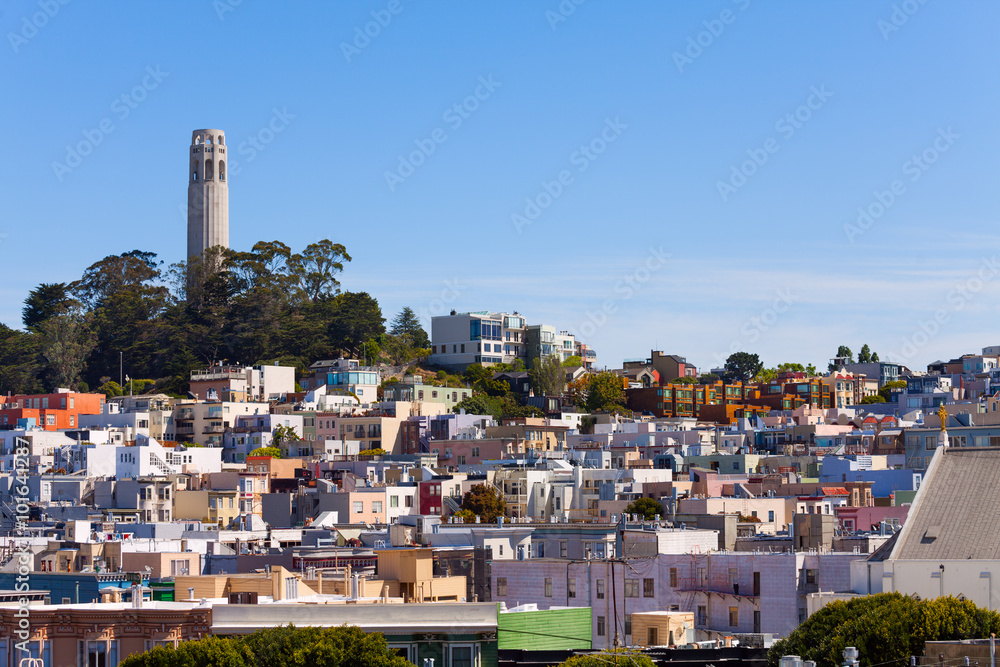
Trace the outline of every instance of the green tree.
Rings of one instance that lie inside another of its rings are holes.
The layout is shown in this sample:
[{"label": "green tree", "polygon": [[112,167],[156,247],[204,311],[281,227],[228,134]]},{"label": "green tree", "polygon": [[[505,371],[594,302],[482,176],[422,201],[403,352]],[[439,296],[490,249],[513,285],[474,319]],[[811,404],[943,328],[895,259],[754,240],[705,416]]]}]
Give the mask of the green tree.
[{"label": "green tree", "polygon": [[763,367],[758,355],[740,351],[732,354],[728,357],[725,363],[725,371],[726,379],[730,381],[740,381],[747,383],[759,373]]},{"label": "green tree", "polygon": [[124,390],[118,382],[107,380],[96,389],[97,393],[104,393],[108,399],[123,396],[124,394]]},{"label": "green tree", "polygon": [[700,383],[697,378],[687,376],[685,377],[679,377],[674,379],[670,381],[670,384],[681,384],[692,385]]},{"label": "green tree", "polygon": [[22,320],[26,329],[30,330],[34,329],[47,320],[66,311],[76,304],[75,300],[70,296],[65,283],[43,283],[31,291],[25,300],[22,312]]},{"label": "green tree", "polygon": [[327,334],[335,346],[349,350],[360,348],[365,342],[377,338],[385,332],[384,321],[378,301],[365,292],[345,292],[337,296],[333,303],[334,307],[328,321]]},{"label": "green tree", "polygon": [[176,647],[157,647],[149,651],[130,656],[120,663],[122,667],[213,667],[220,664],[229,667],[283,667],[287,665],[298,667],[406,667],[411,664],[388,648],[384,636],[379,633],[366,633],[357,627],[345,626],[327,628],[283,626],[236,637],[214,637],[181,643]]},{"label": "green tree", "polygon": [[625,509],[625,514],[637,514],[642,516],[646,520],[654,520],[658,514],[661,518],[665,516],[664,508],[659,502],[652,498],[642,497],[631,502]]},{"label": "green tree", "polygon": [[41,338],[37,333],[17,331],[0,323],[0,395],[24,393],[36,393],[42,391],[43,387],[40,380],[39,351]]},{"label": "green tree", "polygon": [[572,355],[562,362],[562,366],[568,368],[578,367],[583,365],[582,358],[578,355]]},{"label": "green tree", "polygon": [[462,523],[475,523],[475,514],[471,510],[465,509],[460,509],[452,515],[462,520]]},{"label": "green tree", "polygon": [[797,363],[786,362],[777,366],[776,369],[777,373],[794,372],[806,372],[806,368],[801,364]]},{"label": "green tree", "polygon": [[624,380],[616,374],[609,371],[603,371],[588,376],[586,395],[586,408],[588,412],[604,411],[609,412],[623,411],[625,404]]},{"label": "green tree", "polygon": [[485,484],[480,484],[473,487],[464,494],[461,506],[461,510],[468,510],[486,522],[493,522],[499,517],[504,515],[506,507],[505,501],[501,493],[492,486]]},{"label": "green tree", "polygon": [[878,394],[883,398],[884,402],[890,402],[891,394],[894,390],[904,389],[907,387],[907,383],[902,380],[888,381],[878,390]]},{"label": "green tree", "polygon": [[972,602],[951,597],[918,600],[896,593],[883,593],[830,602],[810,617],[786,638],[774,644],[768,654],[769,665],[777,665],[781,656],[795,654],[806,660],[812,660],[822,667],[833,667],[840,664],[843,648],[854,645],[858,650],[861,665],[893,663],[903,664],[913,655],[922,655],[926,641],[986,638],[1000,630],[1000,614],[978,607]]},{"label": "green tree", "polygon": [[566,372],[556,355],[535,359],[528,373],[533,393],[537,396],[558,396],[562,395],[565,385]]},{"label": "green tree", "polygon": [[721,380],[720,376],[714,373],[702,373],[698,378],[698,384],[712,384],[720,380]]},{"label": "green tree", "polygon": [[91,326],[92,316],[77,309],[71,311],[65,310],[41,322],[37,327],[40,337],[40,351],[46,367],[45,375],[50,387],[76,388],[86,365],[86,359],[96,343]]},{"label": "green tree", "polygon": [[303,252],[292,255],[287,258],[286,264],[293,288],[298,290],[303,297],[314,302],[325,296],[333,296],[339,293],[339,281],[334,277],[343,271],[344,263],[352,259],[342,244],[336,244],[325,238],[306,247]]},{"label": "green tree", "polygon": [[281,449],[277,447],[271,446],[269,447],[262,447],[254,449],[250,452],[249,456],[259,457],[268,456],[277,459],[282,459]]},{"label": "green tree", "polygon": [[380,447],[377,448],[367,449],[359,451],[358,456],[369,457],[384,456],[388,455],[388,452]]},{"label": "green tree", "polygon": [[149,369],[157,347],[152,337],[156,321],[170,302],[169,290],[162,284],[162,276],[155,253],[134,250],[120,255],[110,255],[87,268],[80,279],[70,284],[67,289],[92,314],[96,343],[87,360],[85,379],[90,386],[100,384],[99,377],[106,376],[115,377],[119,374],[120,360],[125,359],[129,372],[146,376],[156,376]]},{"label": "green tree", "polygon": [[408,305],[400,311],[392,321],[391,334],[405,340],[410,347],[417,348],[425,348],[430,347],[430,341],[415,312]]},{"label": "green tree", "polygon": [[755,381],[762,382],[768,382],[773,379],[777,377],[779,371],[775,368],[762,368],[758,374],[753,378]]},{"label": "green tree", "polygon": [[868,404],[885,403],[886,399],[882,396],[877,394],[863,397],[860,404]]},{"label": "green tree", "polygon": [[650,658],[641,652],[629,649],[613,649],[595,653],[575,655],[563,662],[557,667],[607,667],[611,666],[630,667],[655,667],[656,663]]},{"label": "green tree", "polygon": [[292,426],[279,425],[272,429],[271,446],[279,449],[283,455],[288,454],[290,443],[302,441],[302,439]]},{"label": "green tree", "polygon": [[872,354],[870,349],[867,343],[862,346],[857,358],[858,363],[870,363],[872,359]]}]

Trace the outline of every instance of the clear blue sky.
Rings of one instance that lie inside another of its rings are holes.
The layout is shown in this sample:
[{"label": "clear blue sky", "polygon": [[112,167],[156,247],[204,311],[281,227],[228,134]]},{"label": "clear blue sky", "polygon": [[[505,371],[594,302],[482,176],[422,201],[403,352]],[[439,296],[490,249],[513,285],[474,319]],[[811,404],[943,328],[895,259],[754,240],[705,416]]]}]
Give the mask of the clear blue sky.
[{"label": "clear blue sky", "polygon": [[[708,369],[737,348],[757,352],[768,365],[789,361],[824,363],[842,342],[915,366],[999,343],[997,249],[1000,62],[1000,4],[982,1],[728,2],[583,2],[564,18],[558,1],[436,2],[425,0],[277,3],[226,0],[158,3],[6,0],[0,3],[0,68],[5,96],[0,111],[6,146],[0,168],[1,321],[17,327],[26,293],[40,282],[70,281],[103,256],[136,248],[156,252],[167,264],[182,259],[185,245],[186,159],[191,129],[208,127],[225,129],[230,150],[230,236],[235,249],[278,238],[296,249],[323,237],[345,244],[354,259],[342,276],[343,288],[374,294],[388,319],[405,304],[425,315],[442,309],[519,311],[529,319],[582,333],[608,367],[660,348]],[[89,142],[101,125],[113,128],[68,172],[67,147]],[[412,172],[396,170],[418,143],[435,147]],[[857,227],[859,206],[877,215]],[[525,198],[547,206],[534,212]]]}]

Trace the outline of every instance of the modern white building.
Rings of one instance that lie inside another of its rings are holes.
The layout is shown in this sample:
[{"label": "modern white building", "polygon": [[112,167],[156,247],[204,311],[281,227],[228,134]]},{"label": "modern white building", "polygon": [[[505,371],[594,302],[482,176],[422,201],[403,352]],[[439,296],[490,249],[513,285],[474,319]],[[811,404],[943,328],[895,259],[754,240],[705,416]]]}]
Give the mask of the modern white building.
[{"label": "modern white building", "polygon": [[108,477],[113,476],[119,479],[153,476],[165,476],[183,473],[209,473],[222,471],[222,449],[207,447],[166,447],[151,439],[142,439],[134,446],[96,445],[80,445],[87,475],[91,477]]},{"label": "modern white building", "polygon": [[518,313],[508,313],[485,311],[477,311],[465,313],[453,313],[449,315],[433,317],[431,321],[431,334],[432,352],[430,363],[448,368],[463,369],[472,364],[512,363],[516,358],[525,358],[525,319]]},{"label": "modern white building", "polygon": [[[292,429],[299,438],[303,438],[303,416],[292,414],[263,414],[238,416],[232,428],[227,430],[223,438],[224,460],[228,462],[244,462],[249,454],[255,449],[273,446],[273,437],[275,429],[279,426]],[[302,440],[301,447],[306,451],[300,452],[296,442],[282,443],[291,456],[308,456],[312,454],[312,443]]]}]

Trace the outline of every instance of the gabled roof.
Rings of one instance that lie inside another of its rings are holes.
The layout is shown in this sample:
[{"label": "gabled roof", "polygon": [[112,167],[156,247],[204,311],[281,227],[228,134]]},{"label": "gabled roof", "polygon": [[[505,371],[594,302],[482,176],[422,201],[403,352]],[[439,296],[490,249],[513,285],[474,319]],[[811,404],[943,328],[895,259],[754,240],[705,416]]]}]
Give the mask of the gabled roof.
[{"label": "gabled roof", "polygon": [[996,522],[996,500],[1000,495],[1000,447],[946,447],[937,450],[891,555],[891,559],[922,560],[973,559],[1000,560],[1000,534]]}]

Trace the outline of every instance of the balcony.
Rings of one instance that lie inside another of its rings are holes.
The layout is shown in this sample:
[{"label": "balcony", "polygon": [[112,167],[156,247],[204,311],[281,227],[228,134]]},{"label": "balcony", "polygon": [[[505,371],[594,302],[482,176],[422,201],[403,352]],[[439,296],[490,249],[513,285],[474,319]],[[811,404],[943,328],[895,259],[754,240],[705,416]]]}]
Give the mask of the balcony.
[{"label": "balcony", "polygon": [[713,579],[681,578],[678,582],[677,590],[686,591],[692,591],[732,596],[742,598],[759,598],[759,591],[754,591],[753,585],[734,584],[725,579]]},{"label": "balcony", "polygon": [[190,381],[206,381],[227,380],[233,378],[246,378],[246,369],[235,367],[217,367],[210,370],[204,371],[191,371]]},{"label": "balcony", "polygon": [[221,425],[211,425],[203,427],[203,434],[221,434],[225,432],[225,427]]},{"label": "balcony", "polygon": [[185,420],[194,420],[194,412],[192,408],[183,408],[178,411],[177,418],[178,421]]}]

